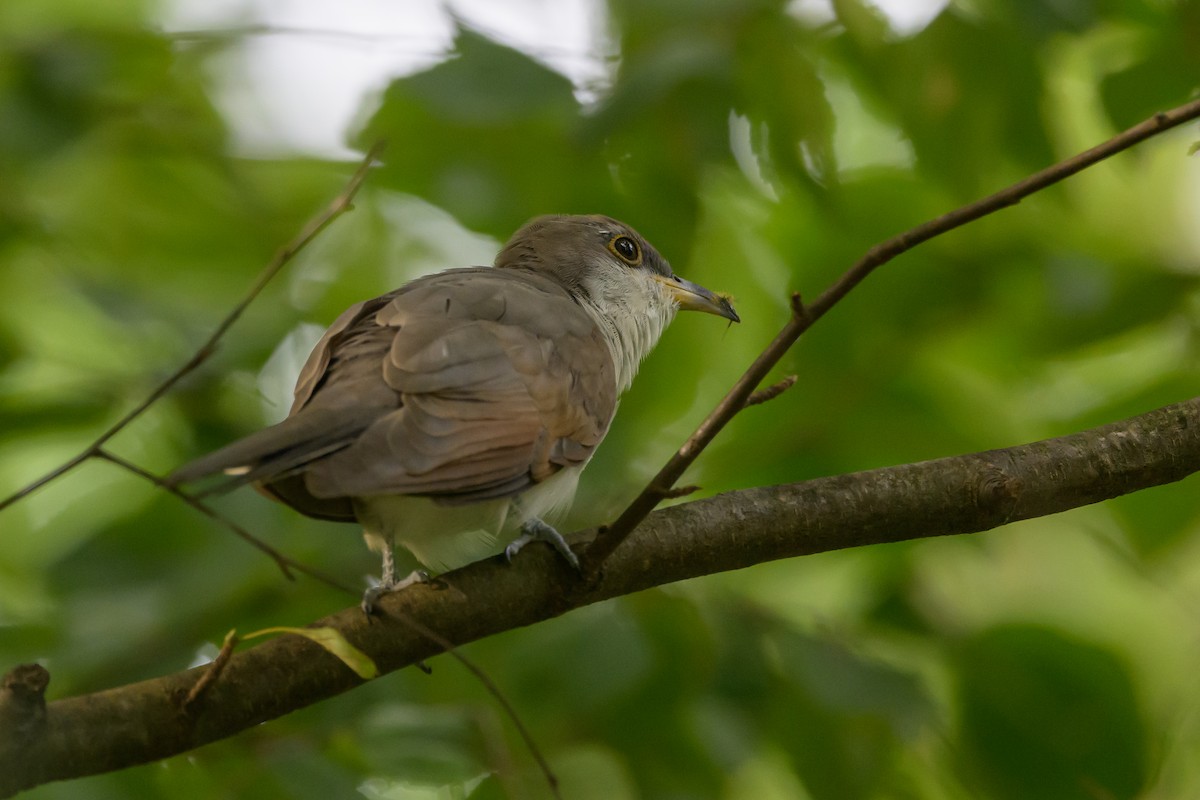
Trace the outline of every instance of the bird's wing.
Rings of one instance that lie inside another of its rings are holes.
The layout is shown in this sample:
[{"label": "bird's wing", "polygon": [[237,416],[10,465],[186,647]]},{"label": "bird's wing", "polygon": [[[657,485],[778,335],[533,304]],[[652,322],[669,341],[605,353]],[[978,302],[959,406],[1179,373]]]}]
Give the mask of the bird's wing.
[{"label": "bird's wing", "polygon": [[[469,502],[514,495],[565,467],[585,463],[608,429],[616,404],[616,381],[611,355],[595,323],[557,282],[520,270],[475,269],[451,271],[416,281],[395,294],[377,313],[351,323],[329,342],[327,355],[313,353],[319,376],[300,383],[311,397],[295,416],[337,407],[349,413],[361,406],[358,397],[370,398],[370,406],[383,412],[349,444],[308,464],[303,478],[306,488],[316,499],[397,494],[432,496],[446,503]],[[394,402],[384,411],[376,400],[390,392]]]},{"label": "bird's wing", "polygon": [[[328,329],[303,367],[295,392],[295,402],[289,417],[279,424],[263,429],[182,466],[166,479],[172,484],[186,484],[223,472],[226,476],[204,494],[230,490],[249,483],[257,483],[260,489],[313,517],[352,521],[356,517],[350,501],[344,498],[315,498],[306,491],[300,472],[310,463],[353,443],[377,418],[398,406],[396,395],[379,380],[378,359],[371,371],[366,360],[351,357],[372,349],[364,344],[372,332],[387,333],[371,322],[378,310],[389,302],[393,295],[387,295],[349,307]],[[354,403],[321,402],[302,414],[296,412],[307,404],[316,388],[326,379],[335,352],[344,356],[337,361],[344,390],[336,396]],[[374,349],[385,353],[391,337],[379,337]]]}]

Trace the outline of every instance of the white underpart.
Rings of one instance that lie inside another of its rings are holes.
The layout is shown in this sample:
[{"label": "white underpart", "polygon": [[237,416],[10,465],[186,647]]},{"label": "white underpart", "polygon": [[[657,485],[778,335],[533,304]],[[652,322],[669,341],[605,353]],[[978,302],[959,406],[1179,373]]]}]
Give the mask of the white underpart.
[{"label": "white underpart", "polygon": [[503,499],[462,506],[443,506],[428,498],[400,495],[359,498],[354,499],[356,516],[364,528],[364,538],[372,550],[382,552],[390,538],[406,548],[422,565],[435,573],[441,573],[489,556],[502,550],[500,536],[505,524],[510,499]]},{"label": "white underpart", "polygon": [[423,566],[436,573],[444,572],[500,553],[516,536],[521,524],[531,518],[552,522],[568,511],[576,490],[582,466],[564,469],[517,497],[459,506],[441,505],[427,498],[400,495],[359,498],[354,499],[356,516],[364,528],[364,537],[371,550],[381,553],[389,537],[409,551]]}]

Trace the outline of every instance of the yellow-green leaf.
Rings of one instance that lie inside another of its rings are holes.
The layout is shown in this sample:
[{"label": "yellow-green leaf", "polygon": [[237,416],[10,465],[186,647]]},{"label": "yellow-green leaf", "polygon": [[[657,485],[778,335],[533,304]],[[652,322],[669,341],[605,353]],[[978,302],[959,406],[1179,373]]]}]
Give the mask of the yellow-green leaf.
[{"label": "yellow-green leaf", "polygon": [[245,639],[276,633],[289,633],[305,637],[318,644],[340,659],[361,677],[368,680],[379,676],[379,670],[374,661],[366,654],[351,644],[340,631],[332,627],[310,628],[282,627],[271,627],[254,632],[243,637]]}]

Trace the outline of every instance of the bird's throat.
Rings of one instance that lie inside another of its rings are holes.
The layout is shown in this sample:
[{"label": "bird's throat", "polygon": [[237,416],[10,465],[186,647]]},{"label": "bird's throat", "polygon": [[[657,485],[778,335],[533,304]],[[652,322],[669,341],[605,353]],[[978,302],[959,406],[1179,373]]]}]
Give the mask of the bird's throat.
[{"label": "bird's throat", "polygon": [[632,291],[627,285],[624,292],[615,295],[601,292],[594,293],[582,304],[596,322],[604,337],[614,362],[618,390],[621,394],[629,388],[643,359],[653,350],[665,329],[675,316],[677,306],[655,280],[637,280]]}]

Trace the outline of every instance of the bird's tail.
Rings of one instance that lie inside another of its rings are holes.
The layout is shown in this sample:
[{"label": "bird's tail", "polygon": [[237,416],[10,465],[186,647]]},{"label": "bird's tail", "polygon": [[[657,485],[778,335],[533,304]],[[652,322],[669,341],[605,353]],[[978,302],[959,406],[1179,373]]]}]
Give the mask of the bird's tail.
[{"label": "bird's tail", "polygon": [[342,449],[351,444],[369,423],[369,419],[348,412],[315,408],[308,409],[273,426],[259,431],[191,462],[174,471],[166,480],[171,485],[192,483],[221,473],[224,478],[197,496],[203,496],[228,491],[247,484],[277,480],[293,474],[312,461]]}]

